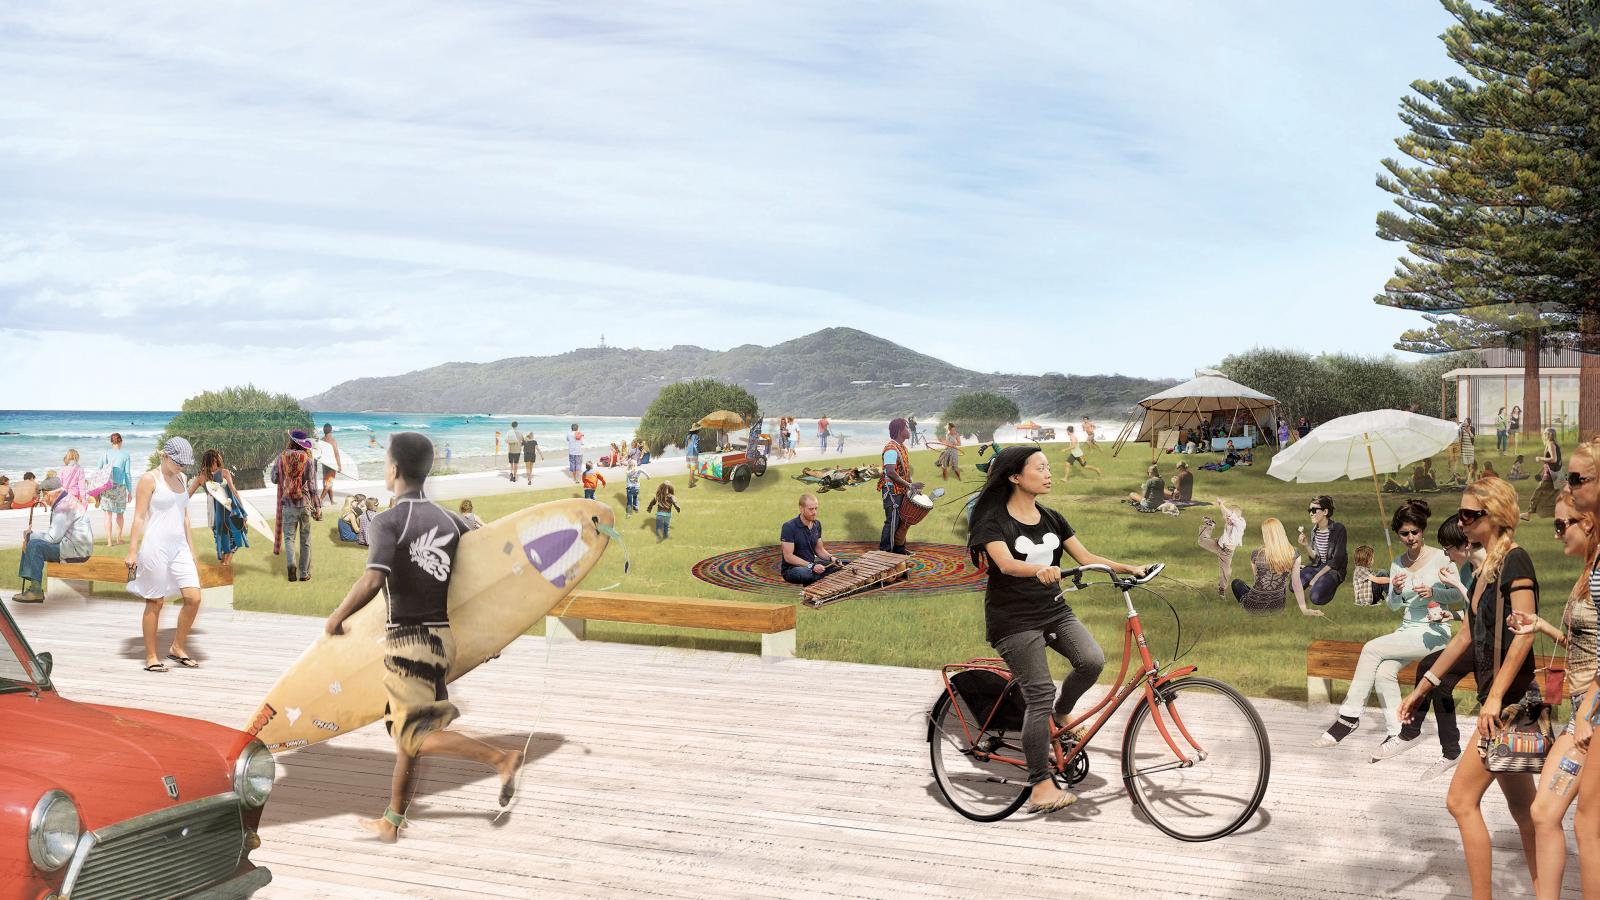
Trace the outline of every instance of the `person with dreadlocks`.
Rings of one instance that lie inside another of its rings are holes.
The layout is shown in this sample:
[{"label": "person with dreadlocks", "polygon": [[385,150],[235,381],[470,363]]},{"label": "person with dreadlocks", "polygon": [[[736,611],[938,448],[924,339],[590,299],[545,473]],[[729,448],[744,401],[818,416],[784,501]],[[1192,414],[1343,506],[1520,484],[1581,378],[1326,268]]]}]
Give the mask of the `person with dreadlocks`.
[{"label": "person with dreadlocks", "polygon": [[924,484],[911,481],[910,453],[906,445],[910,434],[906,418],[896,418],[889,423],[889,439],[883,448],[881,473],[878,482],[885,518],[879,545],[881,551],[909,555],[909,551],[904,544],[905,536],[900,517],[900,506],[905,496],[920,491]]},{"label": "person with dreadlocks", "polygon": [[[315,482],[312,459],[312,441],[306,432],[296,429],[288,432],[288,442],[271,467],[270,479],[276,486],[276,508],[278,513],[274,533],[274,556],[284,552],[287,557],[287,581],[309,581],[311,576],[311,543],[310,520],[321,520],[321,501]],[[296,534],[300,554],[296,555]]]},{"label": "person with dreadlocks", "polygon": [[[974,564],[989,568],[985,600],[986,638],[1006,662],[1026,704],[1022,737],[1031,788],[1031,812],[1053,812],[1072,804],[1077,798],[1057,785],[1049,775],[1051,752],[1049,720],[1064,728],[1078,699],[1095,683],[1104,665],[1104,652],[1064,600],[1059,587],[1063,551],[1081,565],[1105,564],[1118,573],[1144,576],[1146,568],[1112,561],[1088,551],[1062,514],[1037,502],[1052,489],[1052,474],[1046,454],[1036,446],[1017,446],[1005,449],[994,458],[972,510],[968,547]],[[1047,647],[1066,658],[1072,667],[1057,696],[1045,651]],[[1064,740],[1081,740],[1076,733],[1062,736]]]},{"label": "person with dreadlocks", "polygon": [[390,803],[381,817],[360,823],[385,843],[393,843],[405,826],[415,760],[422,755],[451,756],[475,761],[495,769],[500,777],[499,805],[507,807],[514,793],[516,773],[524,758],[521,750],[499,748],[448,729],[460,712],[448,699],[446,677],[455,659],[455,643],[449,623],[448,591],[461,538],[469,529],[461,518],[423,497],[423,489],[433,461],[433,444],[416,431],[393,434],[386,455],[385,483],[397,505],[373,518],[368,534],[369,552],[366,569],[324,625],[329,637],[343,636],[343,623],[384,589],[387,603],[383,684],[387,699],[385,723],[396,745]]}]

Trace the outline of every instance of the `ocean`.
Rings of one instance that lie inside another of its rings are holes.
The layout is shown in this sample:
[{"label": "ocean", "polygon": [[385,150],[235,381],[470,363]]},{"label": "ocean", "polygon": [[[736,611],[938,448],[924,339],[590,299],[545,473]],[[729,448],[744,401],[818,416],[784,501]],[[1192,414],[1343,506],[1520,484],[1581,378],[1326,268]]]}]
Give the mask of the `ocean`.
[{"label": "ocean", "polygon": [[[342,454],[353,456],[365,476],[375,476],[389,435],[401,431],[417,431],[431,438],[443,459],[448,450],[450,468],[460,471],[490,469],[504,459],[504,443],[496,454],[496,432],[507,433],[514,419],[524,432],[533,432],[549,459],[543,465],[565,463],[564,438],[573,422],[583,431],[586,454],[592,458],[609,449],[609,443],[631,440],[640,420],[632,417],[557,417],[526,414],[344,413],[317,413],[313,415],[319,436],[323,424],[331,424]],[[77,448],[86,467],[95,465],[112,432],[120,432],[136,463],[141,463],[158,449],[157,442],[175,411],[68,411],[0,410],[0,473],[16,479],[25,471],[42,472],[60,467],[65,451]],[[832,421],[830,430],[845,437],[847,454],[876,448],[885,433],[885,421]],[[800,446],[816,446],[815,420],[798,421]],[[775,434],[775,419],[766,421],[767,432]],[[680,450],[669,449],[667,456],[682,455]]]}]

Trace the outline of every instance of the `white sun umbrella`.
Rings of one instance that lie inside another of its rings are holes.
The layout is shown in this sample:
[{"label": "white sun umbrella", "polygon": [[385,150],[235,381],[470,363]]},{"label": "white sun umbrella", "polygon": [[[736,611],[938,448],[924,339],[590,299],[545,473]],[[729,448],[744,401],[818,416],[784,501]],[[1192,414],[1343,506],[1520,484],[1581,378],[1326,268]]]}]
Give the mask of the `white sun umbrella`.
[{"label": "white sun umbrella", "polygon": [[[1450,421],[1399,410],[1385,409],[1344,416],[1319,425],[1296,443],[1276,454],[1269,467],[1269,474],[1282,480],[1315,483],[1372,477],[1381,519],[1385,517],[1378,474],[1398,472],[1402,467],[1437,454],[1459,439],[1460,427]],[[1387,527],[1384,522],[1385,540],[1392,554]]]}]

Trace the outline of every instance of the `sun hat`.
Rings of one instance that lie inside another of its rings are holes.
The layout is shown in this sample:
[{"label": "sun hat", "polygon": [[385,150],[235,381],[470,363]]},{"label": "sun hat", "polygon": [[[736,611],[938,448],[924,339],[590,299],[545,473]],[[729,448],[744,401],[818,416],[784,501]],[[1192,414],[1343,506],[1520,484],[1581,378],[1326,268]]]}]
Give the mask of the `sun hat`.
[{"label": "sun hat", "polygon": [[287,432],[288,436],[292,442],[303,449],[310,450],[313,448],[313,443],[308,434],[302,430],[295,429]]},{"label": "sun hat", "polygon": [[171,459],[180,466],[188,466],[194,464],[194,456],[191,444],[184,438],[180,436],[168,439],[162,447],[161,454]]}]

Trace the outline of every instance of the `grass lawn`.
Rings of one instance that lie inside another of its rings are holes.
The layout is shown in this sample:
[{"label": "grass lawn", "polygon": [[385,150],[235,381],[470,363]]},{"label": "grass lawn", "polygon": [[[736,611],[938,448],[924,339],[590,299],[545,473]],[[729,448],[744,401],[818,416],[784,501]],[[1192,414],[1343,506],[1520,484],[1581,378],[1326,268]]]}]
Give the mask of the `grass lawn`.
[{"label": "grass lawn", "polygon": [[[1216,559],[1194,544],[1206,507],[1186,509],[1181,517],[1136,513],[1118,501],[1141,482],[1149,453],[1144,445],[1130,445],[1117,460],[1106,451],[1090,453],[1090,462],[1104,469],[1104,478],[1079,470],[1062,481],[1064,448],[1049,448],[1057,481],[1047,503],[1064,513],[1088,548],[1109,558],[1136,563],[1167,561],[1166,576],[1154,583],[1181,614],[1186,660],[1258,697],[1304,698],[1304,648],[1316,637],[1363,641],[1392,630],[1399,618],[1386,607],[1356,608],[1349,584],[1341,587],[1323,619],[1302,617],[1291,599],[1284,614],[1249,616],[1215,595]],[[772,599],[712,587],[692,577],[690,567],[704,557],[735,548],[775,544],[780,523],[793,516],[797,495],[807,489],[787,474],[793,467],[773,468],[742,494],[712,482],[687,491],[685,477],[673,478],[684,511],[674,517],[670,540],[656,542],[648,514],[621,522],[626,548],[613,548],[586,583],[592,589],[622,581],[621,591],[752,600]],[[818,610],[800,609],[797,650],[802,657],[928,668],[993,653],[985,641],[981,593],[903,597],[866,595]],[[1241,503],[1251,527],[1233,566],[1236,577],[1249,578],[1248,550],[1260,546],[1259,522],[1270,515],[1282,519],[1293,537],[1310,496],[1325,492],[1336,498],[1336,518],[1349,527],[1351,551],[1362,542],[1384,550],[1371,481],[1308,485],[1283,483],[1267,475],[1268,454],[1260,453],[1256,465],[1221,473],[1196,471],[1195,498],[1211,500],[1218,494]],[[315,527],[312,582],[289,584],[268,542],[251,534],[252,547],[236,556],[235,604],[241,609],[323,616],[334,608],[363,568],[364,548],[338,543],[331,515]],[[870,485],[820,495],[825,540],[876,540],[881,523],[880,503]],[[592,638],[705,649],[755,651],[755,636],[593,622]],[[1562,557],[1547,518],[1524,525],[1522,536],[1546,585],[1544,611],[1555,616],[1580,566]],[[1106,681],[1116,673],[1125,614],[1116,593],[1099,589],[1071,596],[1072,606],[1107,649]],[[960,542],[954,530],[957,497],[980,484],[968,449],[967,481],[950,489],[942,507],[911,531],[912,542]],[[1174,621],[1166,606],[1151,596],[1135,594],[1153,654],[1165,662],[1173,655]],[[533,503],[580,494],[577,488],[473,498],[479,516],[488,520]],[[1425,494],[1435,513],[1432,528],[1457,506],[1459,493]],[[933,451],[917,449],[912,461],[920,478],[938,486]],[[620,512],[623,494],[619,478],[600,495]],[[1479,453],[1504,474],[1511,462],[1491,449]],[[0,551],[4,572],[15,572],[19,550]],[[210,559],[209,531],[196,533],[195,546]],[[1164,478],[1184,456],[1161,458]],[[1525,506],[1533,481],[1517,482]],[[1190,460],[1192,467],[1218,457],[1201,454]],[[642,493],[647,502],[656,484],[646,480]],[[1442,457],[1435,465],[1442,477],[1449,467]],[[127,597],[108,585],[101,595]],[[623,576],[624,554],[631,558],[631,572]],[[867,457],[844,457],[844,463],[869,462]],[[1384,495],[1391,512],[1399,495]],[[1059,678],[1064,663],[1052,654]],[[130,610],[130,633],[138,627]]]}]

